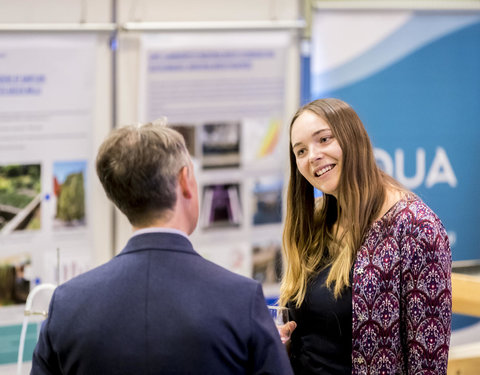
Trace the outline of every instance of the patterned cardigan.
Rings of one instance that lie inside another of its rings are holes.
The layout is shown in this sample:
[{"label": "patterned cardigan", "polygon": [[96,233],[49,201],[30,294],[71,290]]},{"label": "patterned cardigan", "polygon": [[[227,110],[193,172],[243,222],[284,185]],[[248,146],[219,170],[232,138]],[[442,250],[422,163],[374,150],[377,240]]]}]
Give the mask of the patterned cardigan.
[{"label": "patterned cardigan", "polygon": [[445,229],[436,214],[413,193],[398,202],[379,220],[372,225],[363,244],[358,252],[353,271],[352,294],[352,374],[364,375],[377,374],[408,374],[437,375],[446,374],[450,339],[451,309],[451,255],[449,242]]}]

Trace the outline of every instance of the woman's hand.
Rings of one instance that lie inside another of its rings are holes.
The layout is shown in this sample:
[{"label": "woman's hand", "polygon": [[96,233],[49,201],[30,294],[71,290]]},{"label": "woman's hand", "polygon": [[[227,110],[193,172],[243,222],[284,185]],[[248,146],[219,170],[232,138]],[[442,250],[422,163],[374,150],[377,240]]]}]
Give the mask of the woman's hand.
[{"label": "woman's hand", "polygon": [[278,326],[278,328],[280,336],[282,343],[287,343],[290,339],[292,332],[296,329],[297,325],[295,321],[290,321],[285,324],[281,326]]}]

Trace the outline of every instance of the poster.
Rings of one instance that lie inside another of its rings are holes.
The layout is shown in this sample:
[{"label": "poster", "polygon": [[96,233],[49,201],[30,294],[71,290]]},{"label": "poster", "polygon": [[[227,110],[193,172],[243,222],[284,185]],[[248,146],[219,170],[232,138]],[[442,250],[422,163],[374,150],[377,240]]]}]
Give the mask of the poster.
[{"label": "poster", "polygon": [[[480,14],[443,13],[403,11],[375,12],[318,12],[315,17],[312,62],[312,98],[334,96],[349,102],[357,111],[365,124],[374,144],[377,161],[383,169],[422,197],[441,218],[447,229],[452,247],[453,260],[479,259],[476,224],[480,222],[480,211],[470,209],[480,204],[476,189],[480,176],[480,171],[468,167],[480,162],[480,155],[475,140],[480,134],[478,123],[480,94],[478,88],[480,81],[480,52],[477,47],[480,36]],[[340,28],[346,29],[344,33],[337,33]]]},{"label": "poster", "polygon": [[[454,261],[473,260],[480,258],[477,234],[480,220],[480,198],[477,192],[480,179],[480,169],[473,167],[480,162],[480,154],[477,143],[480,133],[479,121],[480,117],[480,50],[478,46],[480,38],[480,12],[466,12],[391,10],[354,11],[350,10],[336,11],[317,10],[314,17],[312,38],[311,99],[326,97],[337,97],[351,104],[358,113],[371,137],[377,161],[383,169],[421,197],[440,217],[448,232]],[[455,316],[452,328],[461,326]]]},{"label": "poster", "polygon": [[[89,268],[92,255],[92,229],[90,225],[89,186],[92,176],[92,141],[94,94],[95,90],[96,38],[91,35],[49,35],[7,34],[0,37],[0,324],[4,329],[16,331],[23,318],[24,304],[29,291],[36,285],[42,283],[61,283]],[[0,363],[16,361],[16,349],[12,342],[0,341]],[[16,336],[4,335],[5,340]]]},{"label": "poster", "polygon": [[[189,151],[197,167],[196,175],[199,182],[200,214],[198,227],[191,237],[195,247],[207,258],[233,271],[277,287],[267,289],[273,294],[278,293],[278,279],[274,264],[278,259],[278,248],[268,244],[281,238],[282,200],[283,180],[287,153],[286,80],[288,66],[287,53],[292,41],[289,31],[240,32],[227,31],[223,32],[180,33],[176,32],[144,35],[141,41],[139,99],[139,122],[150,122],[163,117],[184,136]],[[270,233],[261,245],[256,243],[259,234]]]}]

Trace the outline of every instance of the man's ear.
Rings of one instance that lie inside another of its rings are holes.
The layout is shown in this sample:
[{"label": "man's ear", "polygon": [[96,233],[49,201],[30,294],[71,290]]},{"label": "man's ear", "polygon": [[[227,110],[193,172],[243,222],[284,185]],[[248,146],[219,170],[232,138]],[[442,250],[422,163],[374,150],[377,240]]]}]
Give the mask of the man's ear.
[{"label": "man's ear", "polygon": [[191,173],[188,167],[189,166],[185,166],[183,167],[182,167],[179,173],[178,180],[180,191],[184,197],[188,199],[192,198],[192,190],[189,181],[190,181],[189,174]]}]

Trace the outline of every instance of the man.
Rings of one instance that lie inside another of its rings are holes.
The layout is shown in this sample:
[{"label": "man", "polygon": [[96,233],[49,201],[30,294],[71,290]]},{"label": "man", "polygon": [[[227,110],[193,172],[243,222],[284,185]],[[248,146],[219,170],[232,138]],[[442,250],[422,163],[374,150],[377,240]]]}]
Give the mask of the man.
[{"label": "man", "polygon": [[128,126],[113,131],[100,147],[96,162],[98,176],[109,198],[126,215],[133,227],[134,233],[121,253],[105,264],[81,275],[58,287],[52,297],[48,318],[44,324],[33,357],[32,374],[272,374],[293,374],[288,359],[272,319],[267,310],[261,287],[257,282],[232,273],[202,258],[193,248],[187,236],[195,229],[198,217],[198,201],[197,186],[192,164],[182,136],[177,132],[163,125],[146,124],[142,126]]}]

